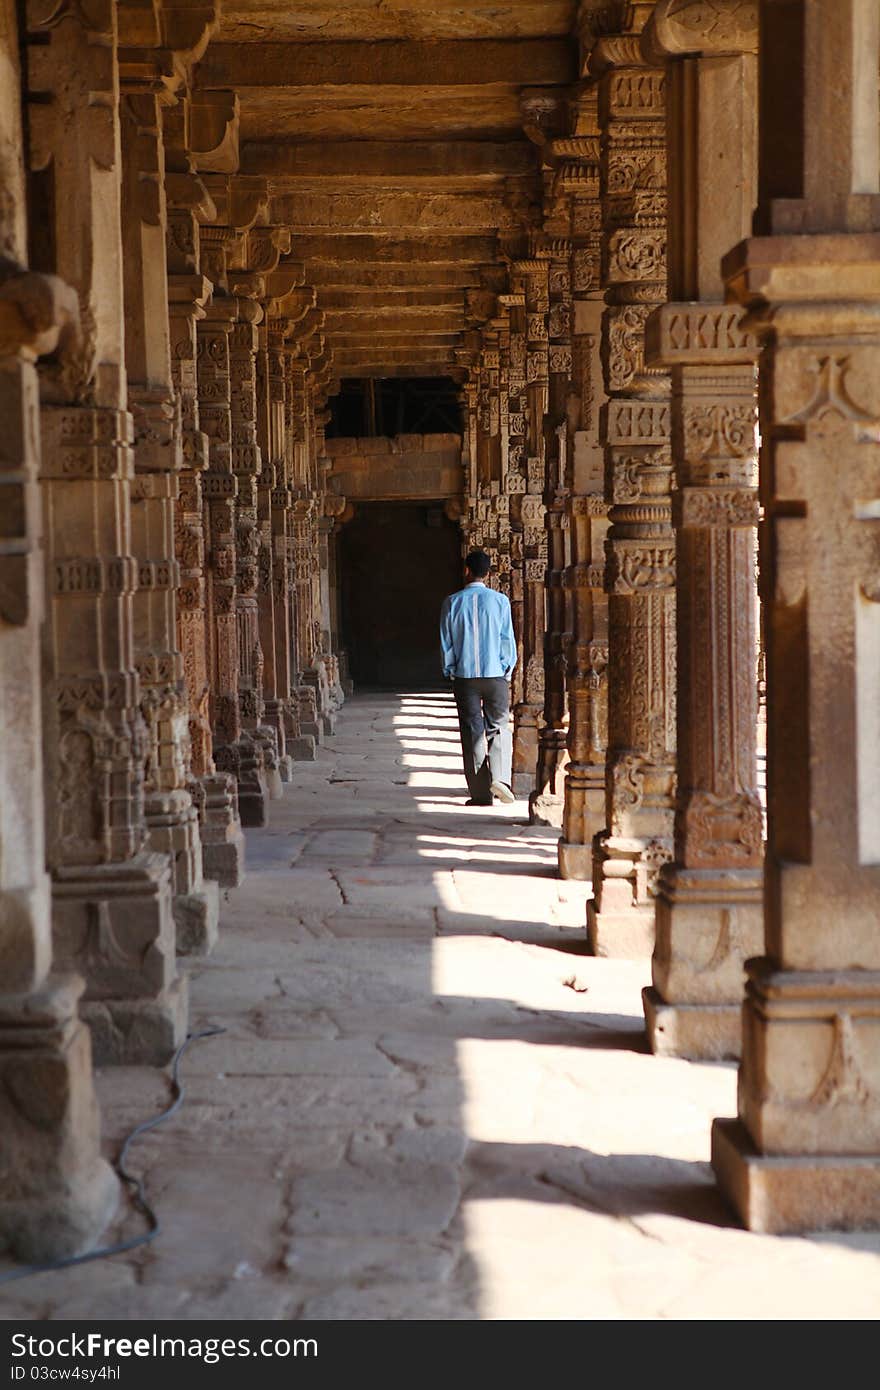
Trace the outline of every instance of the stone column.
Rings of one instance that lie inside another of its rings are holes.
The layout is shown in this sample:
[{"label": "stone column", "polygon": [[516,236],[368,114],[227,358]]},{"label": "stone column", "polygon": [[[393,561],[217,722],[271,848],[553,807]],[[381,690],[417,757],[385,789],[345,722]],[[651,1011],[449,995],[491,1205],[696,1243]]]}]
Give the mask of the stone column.
[{"label": "stone column", "polygon": [[[258,524],[260,543],[258,569],[259,637],[263,653],[264,721],[274,732],[278,753],[278,770],[282,781],[291,781],[293,760],[287,751],[286,743],[289,715],[288,633],[287,628],[286,531],[285,512],[289,499],[284,473],[284,404],[283,325],[265,318],[260,334],[260,347],[258,355],[258,438],[262,459],[262,467],[258,483]],[[277,542],[279,524],[281,541],[280,552]]]},{"label": "stone column", "polygon": [[477,524],[478,480],[477,476],[478,442],[478,378],[479,370],[474,353],[467,349],[458,349],[457,360],[468,372],[468,379],[463,390],[463,417],[464,421],[463,442],[463,463],[465,486],[465,509],[462,521],[462,557],[470,550],[476,548],[475,531]]},{"label": "stone column", "polygon": [[497,317],[496,322],[499,362],[498,379],[499,409],[499,469],[498,490],[493,499],[496,535],[496,581],[498,589],[510,599],[511,583],[510,535],[510,502],[507,484],[509,467],[510,341],[510,323],[509,310],[502,301],[502,296],[496,296]]},{"label": "stone column", "polygon": [[8,716],[0,751],[0,1052],[0,1244],[24,1261],[52,1261],[92,1248],[117,1207],[117,1180],[101,1156],[98,1112],[92,1084],[90,1037],[76,1010],[83,985],[79,976],[52,975],[51,885],[45,867],[40,626],[45,606],[38,483],[40,438],[38,384],[33,359],[56,348],[61,335],[76,337],[78,312],[76,296],[60,281],[24,270],[26,233],[15,8],[4,1],[0,11],[0,159],[5,197],[0,208],[0,403],[0,514],[6,519],[0,551],[0,705]]},{"label": "stone column", "polygon": [[304,375],[297,359],[298,348],[288,344],[285,333],[284,359],[285,389],[285,492],[273,504],[273,516],[279,516],[279,508],[284,508],[279,518],[280,528],[276,542],[285,559],[286,598],[283,640],[287,656],[289,725],[285,744],[291,756],[300,761],[313,761],[316,756],[316,737],[302,726],[300,691],[303,684],[298,623],[294,514],[298,472],[297,454],[303,448],[300,437],[304,429],[302,416],[304,393]]},{"label": "stone column", "polygon": [[293,690],[297,702],[304,757],[315,756],[317,745],[323,742],[323,727],[319,721],[315,687],[306,682],[305,673],[311,661],[311,621],[310,496],[309,465],[310,397],[307,382],[307,364],[301,355],[300,343],[296,341],[295,354],[291,352],[289,363],[290,434],[293,441],[292,480],[294,501],[289,522],[292,661]]},{"label": "stone column", "polygon": [[[768,833],[764,903],[764,956],[748,963],[738,1121],[715,1121],[712,1162],[722,1189],[750,1229],[781,1232],[880,1225],[880,705],[880,407],[880,146],[877,113],[880,13],[872,0],[841,0],[833,6],[761,4],[758,232],[726,255],[722,267],[729,293],[749,308],[749,322],[760,336],[760,487],[764,513],[760,541],[768,688]],[[784,112],[788,142],[780,142],[775,120]]]},{"label": "stone column", "polygon": [[544,495],[547,534],[548,560],[545,578],[547,625],[544,638],[544,702],[538,752],[535,789],[530,798],[530,818],[533,822],[561,827],[564,803],[564,776],[568,761],[565,662],[566,603],[563,579],[570,556],[570,519],[567,509],[570,481],[567,468],[566,405],[572,375],[572,309],[568,230],[564,210],[556,216],[561,225],[555,228],[552,216],[546,218],[541,252],[548,262],[548,386],[547,409],[543,422],[545,470]]},{"label": "stone column", "polygon": [[536,259],[514,262],[513,271],[524,279],[526,336],[526,399],[527,490],[520,503],[519,516],[522,526],[523,560],[523,606],[522,701],[514,707],[513,790],[520,796],[529,795],[534,787],[544,695],[544,636],[546,629],[546,599],[547,539],[544,500],[544,444],[543,423],[547,405],[548,379],[548,268],[546,260]]},{"label": "stone column", "polygon": [[302,684],[298,688],[301,730],[318,744],[323,743],[325,728],[320,718],[316,686],[306,679],[312,665],[313,651],[313,568],[315,561],[312,539],[313,521],[313,501],[309,498],[300,498],[293,505],[293,565],[295,592],[295,644],[300,666]]},{"label": "stone column", "polygon": [[524,559],[522,505],[528,484],[527,445],[526,348],[525,296],[520,278],[512,275],[510,293],[501,296],[501,302],[509,312],[509,347],[507,408],[505,412],[506,426],[506,471],[504,477],[504,491],[508,506],[509,588],[513,624],[517,647],[517,661],[511,683],[511,706],[514,710],[523,703],[524,681]]},{"label": "stone column", "polygon": [[131,542],[132,423],[125,396],[116,11],[110,5],[91,14],[33,6],[28,16],[29,120],[34,269],[58,272],[79,294],[83,332],[76,349],[41,368],[43,457],[41,467],[49,603],[44,648],[48,684],[47,749],[48,858],[54,880],[56,960],[87,978],[83,1012],[91,1027],[99,1062],[167,1062],[186,1032],[186,986],[176,975],[171,870],[168,855],[148,851],[142,773],[148,749],[135,656],[132,599],[139,579]]},{"label": "stone column", "polygon": [[664,72],[642,61],[637,32],[648,7],[632,7],[633,30],[600,39],[591,55],[591,70],[600,77],[604,279],[607,285],[602,349],[609,400],[605,411],[606,497],[611,506],[606,571],[609,617],[609,718],[606,772],[606,827],[594,841],[593,899],[588,905],[588,939],[595,954],[636,957],[651,954],[654,935],[654,895],[659,866],[671,856],[675,767],[675,638],[674,541],[671,519],[668,379],[644,364],[644,327],[650,309],[666,298],[666,178]]},{"label": "stone column", "polygon": [[235,611],[237,631],[239,705],[242,730],[242,756],[249,780],[247,816],[242,805],[244,824],[263,825],[268,819],[267,798],[282,796],[275,740],[263,719],[263,656],[259,628],[259,563],[261,539],[258,523],[258,480],[261,469],[261,456],[256,433],[256,373],[257,325],[262,315],[260,307],[251,298],[236,298],[236,318],[230,334],[230,392],[233,470],[238,482],[236,502],[236,594]]},{"label": "stone column", "polygon": [[237,501],[240,479],[233,469],[230,340],[238,315],[237,300],[216,293],[203,321],[197,324],[199,405],[201,423],[210,440],[210,467],[203,484],[208,504],[208,530],[207,603],[209,618],[207,643],[211,691],[209,707],[214,738],[213,755],[217,768],[236,777],[239,814],[243,825],[264,825],[268,795],[265,781],[262,751],[244,732],[241,718],[239,635],[237,608],[239,566],[238,561]]},{"label": "stone column", "polygon": [[141,709],[147,726],[149,743],[146,765],[145,810],[150,848],[167,856],[171,867],[178,951],[205,953],[216,942],[219,899],[216,883],[204,881],[199,816],[190,791],[190,708],[182,655],[177,643],[176,598],[179,582],[175,543],[178,479],[183,461],[179,408],[171,375],[168,295],[165,268],[166,220],[162,134],[157,98],[146,87],[142,60],[136,77],[126,77],[120,110],[124,192],[122,212],[126,363],[134,432],[135,479],[132,485],[132,545],[138,560],[138,586],[133,596],[135,655],[141,690]]},{"label": "stone column", "polygon": [[560,165],[555,179],[559,192],[568,196],[571,210],[572,349],[573,357],[571,390],[566,405],[570,486],[571,565],[564,578],[571,608],[571,635],[566,662],[569,716],[568,751],[562,833],[557,847],[560,876],[586,881],[592,877],[592,839],[605,825],[605,762],[607,739],[607,670],[608,656],[607,597],[604,592],[604,545],[608,527],[608,505],[604,498],[604,461],[599,431],[604,395],[600,349],[604,300],[601,289],[601,205],[599,199],[599,136],[596,85],[580,97],[572,136],[553,142]]},{"label": "stone column", "polygon": [[[672,372],[672,431],[676,481],[672,507],[676,529],[678,755],[674,860],[661,869],[656,906],[656,941],[652,965],[654,986],[643,992],[649,1039],[654,1052],[705,1059],[739,1056],[744,959],[761,952],[762,814],[757,791],[754,544],[757,521],[755,340],[743,329],[741,310],[722,304],[721,254],[749,229],[756,195],[757,20],[750,27],[740,5],[721,5],[701,28],[663,0],[656,8],[642,44],[676,57],[669,65],[670,249],[670,303],[654,313],[647,330],[647,360]],[[721,31],[716,22],[722,11],[730,23]]]},{"label": "stone column", "polygon": [[204,873],[226,887],[238,886],[243,875],[244,843],[238,811],[237,784],[232,774],[216,771],[210,717],[210,679],[213,624],[208,601],[209,588],[206,576],[206,547],[210,528],[209,493],[221,485],[216,474],[209,478],[210,457],[209,438],[201,426],[197,371],[197,323],[204,319],[213,286],[200,272],[200,217],[211,218],[216,210],[202,182],[190,172],[166,172],[168,220],[166,244],[172,377],[179,407],[182,460],[175,523],[175,552],[179,569],[177,597],[177,630],[189,706],[191,792],[200,814]]}]

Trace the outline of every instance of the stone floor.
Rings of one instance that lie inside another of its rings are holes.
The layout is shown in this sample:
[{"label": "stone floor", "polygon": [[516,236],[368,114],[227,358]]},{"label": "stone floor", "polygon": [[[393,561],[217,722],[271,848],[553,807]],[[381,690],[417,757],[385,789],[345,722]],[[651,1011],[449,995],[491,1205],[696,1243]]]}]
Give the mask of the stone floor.
[{"label": "stone floor", "polygon": [[[223,1026],[225,1034],[193,1043],[183,1062],[187,1096],[181,1112],[131,1151],[161,1217],[164,1233],[146,1250],[0,1288],[0,1317],[11,1318],[666,1319],[876,1318],[880,1312],[880,1235],[762,1238],[739,1230],[716,1195],[707,1162],[710,1119],[735,1110],[735,1068],[656,1059],[645,1051],[639,998],[649,965],[593,959],[584,954],[585,887],[555,877],[555,832],[528,826],[524,806],[465,809],[454,711],[447,694],[355,697],[315,765],[300,764],[266,830],[248,832],[248,876],[242,889],[227,894],[216,953],[192,971],[193,1026]],[[109,1147],[166,1101],[167,1078],[146,1068],[104,1070],[98,1080]],[[129,1213],[112,1234],[135,1234],[141,1220]]]}]

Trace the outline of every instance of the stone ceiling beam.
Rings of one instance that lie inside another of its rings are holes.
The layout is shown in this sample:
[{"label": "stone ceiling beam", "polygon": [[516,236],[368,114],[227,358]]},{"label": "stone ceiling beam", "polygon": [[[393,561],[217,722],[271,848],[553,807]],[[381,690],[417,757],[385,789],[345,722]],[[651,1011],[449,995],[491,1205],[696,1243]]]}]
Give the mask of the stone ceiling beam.
[{"label": "stone ceiling beam", "polygon": [[365,378],[412,377],[416,378],[437,377],[451,377],[457,381],[465,380],[466,373],[453,361],[447,357],[439,360],[428,359],[422,362],[413,362],[408,356],[405,360],[398,362],[383,361],[374,363],[335,363],[334,368],[337,378]]},{"label": "stone ceiling beam", "polygon": [[386,333],[391,331],[420,334],[454,333],[463,331],[466,326],[463,307],[442,311],[424,311],[405,314],[391,306],[386,312],[372,308],[360,312],[326,312],[325,329],[328,334],[369,333]]},{"label": "stone ceiling beam", "polygon": [[480,282],[479,268],[470,263],[434,264],[425,265],[417,263],[406,265],[357,263],[348,265],[330,264],[317,261],[309,265],[309,282],[323,291],[325,287],[338,292],[380,290],[390,293],[417,291],[439,292],[447,288],[459,289],[478,286]]},{"label": "stone ceiling beam", "polygon": [[324,183],[345,180],[380,181],[384,184],[394,186],[411,181],[448,184],[452,181],[465,181],[470,184],[502,178],[533,175],[537,168],[535,146],[525,141],[353,141],[295,142],[269,141],[250,141],[242,149],[242,169],[248,173],[269,175],[276,185],[295,181]]},{"label": "stone ceiling beam", "polygon": [[271,0],[248,0],[246,8],[227,6],[223,16],[223,39],[246,43],[275,39],[302,40],[423,38],[454,38],[529,37],[551,34],[563,36],[570,32],[576,6],[572,0],[505,0],[502,6],[495,0],[423,0],[394,0],[393,4],[372,0],[347,0],[342,4],[328,0],[296,0],[295,4],[280,7]]},{"label": "stone ceiling beam", "polygon": [[376,349],[418,349],[433,350],[460,346],[462,329],[450,331],[408,333],[404,331],[348,331],[328,336],[334,350],[361,352],[365,354],[375,353]]},{"label": "stone ceiling beam", "polygon": [[320,307],[326,312],[328,322],[332,321],[334,310],[353,314],[370,311],[379,313],[396,312],[406,309],[425,312],[430,311],[454,310],[463,311],[464,303],[463,293],[460,289],[400,288],[365,289],[352,286],[344,289],[320,289]]},{"label": "stone ceiling beam", "polygon": [[495,229],[514,230],[520,225],[503,195],[471,195],[445,192],[409,191],[387,192],[377,189],[352,192],[305,191],[274,195],[271,205],[271,222],[291,227],[295,233],[326,234],[363,230],[372,234],[410,230],[422,234],[434,232],[462,233]]},{"label": "stone ceiling beam", "polygon": [[293,58],[289,43],[212,43],[195,70],[196,88],[269,89],[390,85],[419,87],[505,84],[535,86],[571,84],[578,77],[575,46],[565,38],[535,39],[413,41],[395,40],[376,42],[325,42],[299,45]]},{"label": "stone ceiling beam", "polygon": [[494,263],[497,259],[497,243],[494,236],[430,236],[424,239],[374,236],[367,234],[301,235],[296,231],[292,246],[294,257],[308,265],[307,279],[312,282],[310,268],[312,263],[385,266],[394,265],[426,267],[432,265]]}]

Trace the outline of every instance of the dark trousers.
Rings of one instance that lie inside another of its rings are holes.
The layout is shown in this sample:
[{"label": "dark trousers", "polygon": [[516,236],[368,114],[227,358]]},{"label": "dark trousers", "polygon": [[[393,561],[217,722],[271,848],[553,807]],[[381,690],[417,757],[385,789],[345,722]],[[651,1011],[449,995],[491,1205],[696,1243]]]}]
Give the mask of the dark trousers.
[{"label": "dark trousers", "polygon": [[466,781],[471,798],[477,801],[491,802],[490,783],[498,781],[509,785],[511,781],[512,743],[509,725],[509,683],[503,676],[453,680],[453,689],[458,715]]}]

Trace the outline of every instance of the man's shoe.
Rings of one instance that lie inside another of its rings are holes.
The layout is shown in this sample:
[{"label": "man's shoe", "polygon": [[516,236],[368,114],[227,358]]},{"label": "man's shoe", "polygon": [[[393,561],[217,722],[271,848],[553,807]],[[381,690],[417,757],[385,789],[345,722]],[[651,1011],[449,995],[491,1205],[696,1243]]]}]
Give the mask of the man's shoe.
[{"label": "man's shoe", "polygon": [[470,807],[477,806],[485,807],[494,805],[491,798],[488,800],[483,800],[469,799],[465,804]]},{"label": "man's shoe", "polygon": [[490,789],[494,797],[498,799],[501,803],[509,804],[513,803],[516,799],[511,789],[508,785],[498,781],[493,781]]}]

